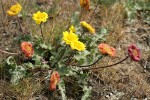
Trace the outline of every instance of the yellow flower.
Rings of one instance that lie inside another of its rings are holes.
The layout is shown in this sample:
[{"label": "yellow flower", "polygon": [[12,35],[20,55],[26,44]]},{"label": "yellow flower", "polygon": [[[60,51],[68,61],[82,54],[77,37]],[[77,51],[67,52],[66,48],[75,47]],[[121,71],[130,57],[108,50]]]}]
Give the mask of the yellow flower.
[{"label": "yellow flower", "polygon": [[73,25],[68,29],[74,33],[76,32],[76,30],[74,26]]},{"label": "yellow flower", "polygon": [[48,14],[47,13],[38,11],[39,12],[34,13],[32,18],[36,21],[36,24],[41,24],[41,22],[46,22],[48,17]]},{"label": "yellow flower", "polygon": [[11,6],[9,10],[7,12],[8,15],[13,16],[17,15],[21,10],[22,8],[20,4],[18,3],[16,4]]},{"label": "yellow flower", "polygon": [[94,34],[95,34],[95,29],[90,25],[84,21],[83,21],[79,23],[81,24],[81,25],[90,32]]},{"label": "yellow flower", "polygon": [[89,0],[80,0],[80,6],[86,10],[89,10],[90,2]]},{"label": "yellow flower", "polygon": [[86,47],[82,42],[78,41],[74,41],[70,43],[72,44],[70,45],[72,49],[75,49],[79,51],[84,51]]},{"label": "yellow flower", "polygon": [[70,33],[66,31],[64,32],[63,33],[63,39],[66,43],[67,44],[71,44],[72,41],[77,41],[78,40],[78,36],[74,33],[71,31],[70,32]]},{"label": "yellow flower", "polygon": [[74,33],[73,32],[73,31],[70,27],[69,31],[70,29],[70,32],[67,31],[63,32],[63,40],[67,43],[65,44],[69,44],[73,50],[75,49],[79,51],[81,51],[85,50],[85,46],[86,47],[82,42],[78,41],[78,36]]}]

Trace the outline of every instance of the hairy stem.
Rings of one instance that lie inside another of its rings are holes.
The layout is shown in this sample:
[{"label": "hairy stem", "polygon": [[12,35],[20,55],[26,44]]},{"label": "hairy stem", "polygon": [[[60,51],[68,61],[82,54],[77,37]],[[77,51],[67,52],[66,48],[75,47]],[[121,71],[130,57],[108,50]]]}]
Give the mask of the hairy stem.
[{"label": "hairy stem", "polygon": [[44,41],[43,29],[42,28],[42,22],[40,25],[41,34]]},{"label": "hairy stem", "polygon": [[59,59],[55,62],[54,63],[52,66],[55,66],[63,57],[67,48],[67,45],[66,45],[64,50],[62,52]]},{"label": "hairy stem", "polygon": [[129,56],[126,56],[125,58],[118,62],[110,65],[103,66],[93,67],[90,68],[88,67],[83,68],[81,69],[85,71],[98,69],[102,68],[106,68],[111,67],[117,65],[121,63],[129,58]]}]

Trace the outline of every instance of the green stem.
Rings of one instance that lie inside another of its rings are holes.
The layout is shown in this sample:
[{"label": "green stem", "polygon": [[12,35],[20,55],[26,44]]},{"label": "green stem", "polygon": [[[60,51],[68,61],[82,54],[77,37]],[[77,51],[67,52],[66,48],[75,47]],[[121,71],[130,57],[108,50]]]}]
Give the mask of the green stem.
[{"label": "green stem", "polygon": [[41,34],[44,41],[44,37],[42,27],[42,22],[40,25]]},{"label": "green stem", "polygon": [[66,45],[64,50],[62,52],[59,59],[55,62],[54,63],[52,66],[55,66],[63,57],[67,48],[67,45]]}]

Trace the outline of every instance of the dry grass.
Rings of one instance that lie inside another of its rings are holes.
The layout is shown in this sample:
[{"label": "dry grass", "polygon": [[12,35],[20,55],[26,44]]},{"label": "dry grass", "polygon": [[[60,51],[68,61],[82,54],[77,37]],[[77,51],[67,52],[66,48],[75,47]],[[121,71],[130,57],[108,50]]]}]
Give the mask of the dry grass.
[{"label": "dry grass", "polygon": [[37,95],[40,95],[43,88],[43,84],[42,86],[41,82],[37,81],[37,79],[34,80],[33,78],[31,79],[32,78],[28,78],[21,80],[19,84],[15,85],[13,85],[9,83],[8,83],[5,81],[1,80],[1,84],[0,93],[1,94],[0,98],[4,98],[1,100],[10,100],[14,99],[19,100],[27,100],[31,99]]},{"label": "dry grass", "polygon": [[12,90],[16,95],[16,99],[19,100],[28,100],[34,97],[35,95],[40,94],[43,88],[42,84],[40,83],[41,82],[35,81],[32,79],[24,79],[18,84],[13,86],[13,85],[9,88],[12,88]]},{"label": "dry grass", "polygon": [[107,28],[110,33],[109,33],[110,35],[108,36],[106,41],[108,44],[115,45],[115,43],[116,43],[123,38],[124,34],[125,14],[125,9],[122,3],[120,2],[116,2],[116,3],[109,7],[103,6],[105,5],[100,6],[100,13],[99,13],[101,17],[100,23],[101,25],[99,26]]}]

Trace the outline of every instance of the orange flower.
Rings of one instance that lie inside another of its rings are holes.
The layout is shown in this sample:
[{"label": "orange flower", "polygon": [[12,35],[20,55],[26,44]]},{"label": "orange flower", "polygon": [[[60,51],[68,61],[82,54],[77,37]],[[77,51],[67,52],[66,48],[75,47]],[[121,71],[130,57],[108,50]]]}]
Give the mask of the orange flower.
[{"label": "orange flower", "polygon": [[89,0],[80,0],[80,6],[86,10],[89,10],[90,2]]},{"label": "orange flower", "polygon": [[56,71],[54,71],[51,76],[50,79],[50,85],[49,89],[52,90],[56,90],[56,86],[60,80],[60,76],[58,72]]},{"label": "orange flower", "polygon": [[102,43],[98,45],[98,47],[99,51],[103,54],[108,54],[113,57],[115,57],[116,53],[116,51],[112,46],[111,48],[108,44]]},{"label": "orange flower", "polygon": [[28,42],[22,42],[21,45],[21,49],[25,56],[25,57],[29,58],[32,57],[32,56],[34,52],[33,47],[32,49],[32,44]]}]

